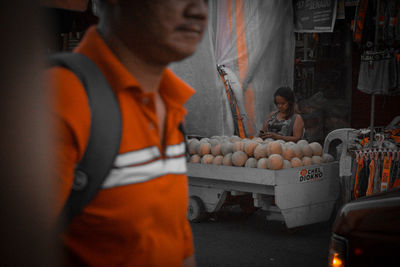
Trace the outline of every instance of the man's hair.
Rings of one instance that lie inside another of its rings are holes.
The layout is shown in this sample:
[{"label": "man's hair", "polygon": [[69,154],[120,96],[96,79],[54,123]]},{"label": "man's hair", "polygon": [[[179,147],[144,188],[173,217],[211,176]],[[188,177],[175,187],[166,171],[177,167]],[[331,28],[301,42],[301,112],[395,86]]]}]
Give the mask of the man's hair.
[{"label": "man's hair", "polygon": [[293,90],[289,87],[279,87],[274,94],[274,103],[277,95],[278,96],[282,97],[288,102],[289,106],[288,111],[286,115],[286,119],[288,119],[292,117],[295,112],[295,96]]}]

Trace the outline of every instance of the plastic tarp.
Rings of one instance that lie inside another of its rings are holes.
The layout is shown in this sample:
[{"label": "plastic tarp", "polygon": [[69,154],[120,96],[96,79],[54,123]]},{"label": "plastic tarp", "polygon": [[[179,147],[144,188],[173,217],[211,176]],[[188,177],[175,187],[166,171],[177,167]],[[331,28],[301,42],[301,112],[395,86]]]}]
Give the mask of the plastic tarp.
[{"label": "plastic tarp", "polygon": [[196,94],[190,99],[186,106],[188,113],[185,120],[185,126],[187,134],[208,137],[215,135],[234,135],[234,122],[231,110],[222,80],[217,70],[217,65],[222,65],[237,100],[239,109],[242,116],[247,136],[255,135],[262,127],[268,114],[275,109],[273,95],[276,89],[281,86],[293,86],[294,54],[295,41],[293,27],[293,12],[292,1],[272,0],[211,0],[209,4],[209,15],[208,26],[203,39],[194,55],[189,58],[170,66],[173,71],[196,90]]}]

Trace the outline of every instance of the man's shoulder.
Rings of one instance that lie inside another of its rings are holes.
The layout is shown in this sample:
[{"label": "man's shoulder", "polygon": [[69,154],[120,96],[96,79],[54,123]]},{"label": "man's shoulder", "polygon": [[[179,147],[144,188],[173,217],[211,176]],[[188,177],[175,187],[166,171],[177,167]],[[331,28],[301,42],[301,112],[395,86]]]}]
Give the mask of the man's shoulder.
[{"label": "man's shoulder", "polygon": [[71,71],[62,67],[56,66],[48,68],[44,72],[44,87],[49,98],[51,110],[64,121],[70,124],[75,124],[79,121],[81,121],[82,125],[90,123],[90,111],[88,103],[88,99],[83,85],[78,77]]},{"label": "man's shoulder", "polygon": [[77,101],[82,98],[86,100],[86,96],[83,85],[80,80],[71,70],[59,66],[55,66],[49,68],[44,71],[44,76],[45,86],[46,90],[50,91],[49,93],[59,99],[65,100],[69,99],[73,99]]}]

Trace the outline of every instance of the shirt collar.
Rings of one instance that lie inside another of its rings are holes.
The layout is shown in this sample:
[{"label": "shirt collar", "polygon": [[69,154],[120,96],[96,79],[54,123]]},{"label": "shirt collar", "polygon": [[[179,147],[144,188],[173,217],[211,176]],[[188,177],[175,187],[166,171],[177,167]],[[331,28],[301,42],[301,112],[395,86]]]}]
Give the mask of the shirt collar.
[{"label": "shirt collar", "polygon": [[166,102],[171,105],[177,107],[182,107],[185,103],[195,92],[195,90],[187,84],[176,75],[169,69],[167,68],[164,72],[160,85],[160,92]]}]

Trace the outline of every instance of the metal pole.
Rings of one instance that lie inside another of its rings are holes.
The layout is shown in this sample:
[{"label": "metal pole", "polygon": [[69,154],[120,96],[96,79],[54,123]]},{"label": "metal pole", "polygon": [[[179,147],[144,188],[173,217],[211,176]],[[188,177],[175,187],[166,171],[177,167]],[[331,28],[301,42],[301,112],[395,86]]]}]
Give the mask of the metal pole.
[{"label": "metal pole", "polygon": [[304,33],[303,37],[304,47],[303,56],[304,54],[304,60],[306,61],[308,58],[308,37],[307,33]]},{"label": "metal pole", "polygon": [[[370,130],[371,128],[370,135],[370,146],[372,147],[374,135],[374,123],[375,103],[375,95],[374,92],[371,96],[371,103],[370,122]],[[378,41],[379,21],[379,20],[380,0],[376,0],[377,2],[377,7],[375,21],[375,35],[374,46],[374,50],[377,51]]]},{"label": "metal pole", "polygon": [[303,59],[304,64],[303,64],[305,72],[305,76],[303,93],[307,96],[305,97],[309,97],[309,93],[311,90],[311,88],[309,88],[308,77],[307,61],[308,59],[308,35],[307,33],[303,33],[303,41],[304,47],[303,54],[304,58]]},{"label": "metal pole", "polygon": [[371,108],[370,125],[371,129],[370,136],[370,141],[372,147],[372,143],[374,136],[374,120],[375,104],[375,94],[372,94],[371,99]]},{"label": "metal pole", "polygon": [[380,0],[376,0],[377,2],[377,7],[375,21],[375,31],[374,46],[374,50],[377,51],[378,40],[379,24],[379,16],[380,4]]}]

